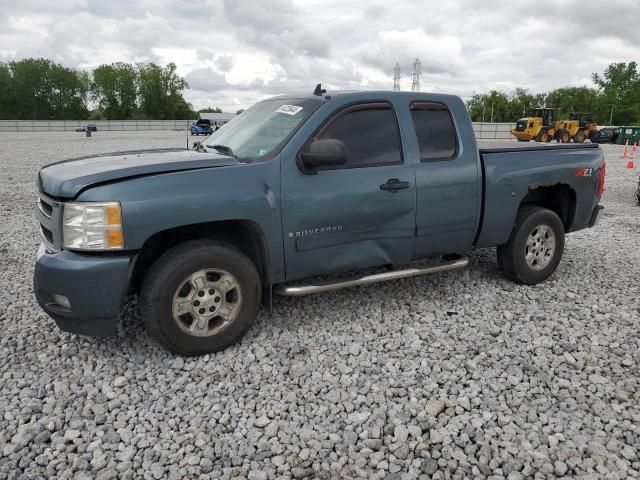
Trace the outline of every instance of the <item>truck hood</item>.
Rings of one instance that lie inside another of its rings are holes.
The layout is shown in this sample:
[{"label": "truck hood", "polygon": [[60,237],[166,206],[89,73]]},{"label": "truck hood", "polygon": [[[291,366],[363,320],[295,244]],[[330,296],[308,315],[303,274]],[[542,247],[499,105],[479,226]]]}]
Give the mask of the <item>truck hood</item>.
[{"label": "truck hood", "polygon": [[158,149],[121,152],[89,156],[57,162],[46,166],[41,169],[38,177],[39,189],[50,196],[60,198],[73,198],[82,190],[94,184],[104,183],[132,177],[188,170],[236,165],[242,164],[237,159],[212,152],[201,152],[183,149]]}]

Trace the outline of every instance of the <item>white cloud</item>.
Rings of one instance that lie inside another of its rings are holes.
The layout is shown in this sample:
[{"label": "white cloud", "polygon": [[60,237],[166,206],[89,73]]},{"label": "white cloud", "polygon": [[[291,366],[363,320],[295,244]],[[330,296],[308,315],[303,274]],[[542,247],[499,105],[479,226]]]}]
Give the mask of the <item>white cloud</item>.
[{"label": "white cloud", "polygon": [[[605,5],[601,0],[570,0],[548,8],[531,8],[530,3],[501,0],[404,1],[372,0],[129,0],[0,0],[0,58],[7,60],[40,55],[82,69],[117,61],[136,62],[140,61],[173,62],[192,86],[185,96],[197,107],[218,105],[232,112],[269,95],[291,91],[310,91],[319,81],[331,88],[391,88],[394,63],[399,62],[408,76],[414,58],[420,57],[423,69],[422,89],[464,95],[496,88],[508,91],[521,86],[538,92],[562,86],[590,84],[592,72],[601,72],[610,62],[640,60],[640,29],[637,25],[637,0],[609,0],[605,14],[599,14]],[[403,88],[409,88],[409,78],[403,78]]]},{"label": "white cloud", "polygon": [[214,62],[216,66],[220,71],[227,72],[231,70],[234,65],[234,57],[231,55],[220,55],[215,58]]}]

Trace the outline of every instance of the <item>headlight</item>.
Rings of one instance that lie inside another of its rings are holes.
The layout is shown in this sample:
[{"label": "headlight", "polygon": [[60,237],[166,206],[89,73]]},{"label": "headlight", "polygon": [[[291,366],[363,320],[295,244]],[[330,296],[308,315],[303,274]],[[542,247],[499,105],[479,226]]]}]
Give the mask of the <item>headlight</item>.
[{"label": "headlight", "polygon": [[78,250],[116,250],[124,248],[124,241],[121,216],[121,208],[119,202],[89,203],[90,202],[74,203],[64,203],[62,228],[63,232],[63,248]]}]

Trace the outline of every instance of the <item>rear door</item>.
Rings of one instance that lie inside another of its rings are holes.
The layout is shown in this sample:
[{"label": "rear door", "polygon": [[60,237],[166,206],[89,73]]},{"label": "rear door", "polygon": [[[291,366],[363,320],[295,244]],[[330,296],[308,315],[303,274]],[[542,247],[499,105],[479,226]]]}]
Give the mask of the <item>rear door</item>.
[{"label": "rear door", "polygon": [[460,100],[447,102],[413,101],[410,105],[410,112],[419,150],[419,157],[415,163],[417,191],[417,209],[416,216],[417,234],[415,248],[415,256],[420,257],[451,253],[463,252],[471,248],[480,216],[481,178],[478,153],[472,128],[465,108]]},{"label": "rear door", "polygon": [[348,158],[347,164],[308,172],[296,162],[298,153],[282,159],[282,179],[281,202],[287,280],[325,273],[384,264],[405,262],[410,259],[415,235],[415,178],[412,163],[404,158],[400,132],[394,107],[389,100],[341,105],[336,101],[336,108],[327,121],[320,125],[302,147],[303,151],[313,139],[333,138],[342,141],[346,146]]}]

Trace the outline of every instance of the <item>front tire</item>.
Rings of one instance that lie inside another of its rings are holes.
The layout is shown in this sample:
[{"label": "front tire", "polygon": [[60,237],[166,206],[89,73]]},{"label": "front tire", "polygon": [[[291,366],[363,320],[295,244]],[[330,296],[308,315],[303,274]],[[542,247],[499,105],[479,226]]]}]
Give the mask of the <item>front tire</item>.
[{"label": "front tire", "polygon": [[151,335],[165,348],[182,355],[198,355],[219,351],[237,342],[253,324],[260,305],[261,295],[261,281],[255,266],[247,256],[232,246],[207,240],[192,240],[174,247],[165,252],[152,266],[146,276],[141,289],[140,302],[141,315]]},{"label": "front tire", "polygon": [[517,283],[530,285],[537,284],[545,280],[554,273],[561,259],[564,248],[564,226],[556,213],[548,209],[535,206],[524,206],[519,209],[508,243],[497,248],[498,263],[506,277]]},{"label": "front tire", "polygon": [[541,143],[545,143],[550,142],[551,138],[547,130],[541,130],[538,134],[535,139],[535,141]]}]

